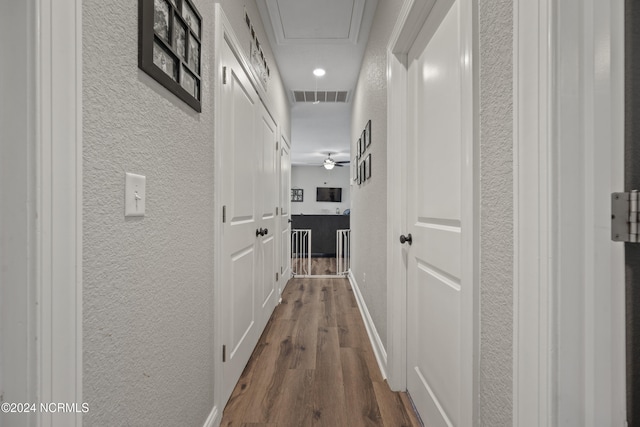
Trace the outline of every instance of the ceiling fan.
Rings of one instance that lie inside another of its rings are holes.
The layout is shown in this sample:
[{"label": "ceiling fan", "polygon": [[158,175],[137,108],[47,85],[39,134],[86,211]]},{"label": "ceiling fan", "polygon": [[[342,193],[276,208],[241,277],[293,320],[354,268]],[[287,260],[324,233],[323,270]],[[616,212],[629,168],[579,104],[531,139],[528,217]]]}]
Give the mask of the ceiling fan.
[{"label": "ceiling fan", "polygon": [[328,153],[328,156],[324,161],[322,165],[325,169],[330,170],[337,166],[338,167],[343,167],[345,163],[349,165],[350,161],[339,161],[337,162],[331,158],[331,153]]}]

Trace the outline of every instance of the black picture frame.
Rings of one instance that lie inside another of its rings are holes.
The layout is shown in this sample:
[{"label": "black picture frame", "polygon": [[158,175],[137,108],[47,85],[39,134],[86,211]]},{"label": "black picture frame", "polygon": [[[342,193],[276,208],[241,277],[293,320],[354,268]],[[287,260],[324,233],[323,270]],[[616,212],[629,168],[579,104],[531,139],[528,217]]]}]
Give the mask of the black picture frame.
[{"label": "black picture frame", "polygon": [[201,113],[202,91],[202,78],[201,74],[202,54],[202,32],[203,24],[202,17],[191,0],[138,0],[139,12],[138,57],[138,67],[195,110]]},{"label": "black picture frame", "polygon": [[359,168],[359,183],[361,184],[365,182],[366,180],[366,175],[365,171],[366,165],[365,166],[366,160],[367,159],[363,159],[360,163]]},{"label": "black picture frame", "polygon": [[371,178],[371,168],[372,170],[371,163],[371,154],[367,154],[369,155],[365,158],[365,179],[367,180]]},{"label": "black picture frame", "polygon": [[304,190],[302,189],[291,189],[291,202],[303,202],[304,200]]},{"label": "black picture frame", "polygon": [[361,134],[360,140],[360,148],[359,153],[360,151],[360,157],[362,157],[366,150],[366,143],[365,139],[366,137],[364,129]]},{"label": "black picture frame", "polygon": [[365,137],[365,151],[371,144],[371,120],[368,120],[367,124],[366,125],[364,133]]}]

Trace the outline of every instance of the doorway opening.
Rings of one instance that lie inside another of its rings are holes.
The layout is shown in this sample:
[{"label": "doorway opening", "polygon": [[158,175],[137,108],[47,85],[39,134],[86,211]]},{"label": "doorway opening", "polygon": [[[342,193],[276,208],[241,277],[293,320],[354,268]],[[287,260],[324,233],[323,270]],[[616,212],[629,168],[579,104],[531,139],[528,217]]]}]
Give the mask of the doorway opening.
[{"label": "doorway opening", "polygon": [[350,167],[339,167],[327,168],[322,165],[292,165],[292,210],[291,257],[292,273],[294,277],[312,277],[343,276],[348,273],[350,266],[351,243],[350,220]]}]

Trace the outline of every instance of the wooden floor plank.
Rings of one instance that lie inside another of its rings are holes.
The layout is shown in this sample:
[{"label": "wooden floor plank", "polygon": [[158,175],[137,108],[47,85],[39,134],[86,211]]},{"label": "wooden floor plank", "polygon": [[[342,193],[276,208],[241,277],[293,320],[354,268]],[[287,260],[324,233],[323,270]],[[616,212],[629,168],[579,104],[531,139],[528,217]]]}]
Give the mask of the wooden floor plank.
[{"label": "wooden floor plank", "polygon": [[[316,356],[318,333],[318,324],[322,307],[318,298],[314,298],[304,302],[303,310],[294,326],[292,334],[292,340],[293,352],[290,364],[289,369],[316,369]],[[316,296],[320,295],[316,292]]]},{"label": "wooden floor plank", "polygon": [[311,403],[313,408],[312,425],[317,426],[347,426],[347,410],[345,402],[343,375],[337,327],[319,327],[318,334],[316,367],[314,382],[312,389]]},{"label": "wooden floor plank", "polygon": [[413,404],[407,392],[402,392],[397,394],[400,396],[405,411],[409,417],[412,426],[421,427],[425,427],[422,421],[416,413],[413,407]]},{"label": "wooden floor plank", "polygon": [[348,412],[349,426],[359,427],[362,426],[384,426],[383,421],[381,416],[372,382],[369,376],[368,367],[361,350],[354,348],[340,348],[343,373],[346,403],[347,407],[350,408]]},{"label": "wooden floor plank", "polygon": [[284,388],[278,400],[278,407],[282,409],[272,412],[272,418],[271,422],[278,426],[312,426],[313,408],[311,404],[312,400],[311,396],[314,380],[315,370],[308,370],[290,369],[284,375]]},{"label": "wooden floor plank", "polygon": [[299,278],[290,281],[283,292],[282,303],[274,312],[223,413],[222,426],[229,427],[249,426],[282,427],[315,426],[331,427],[354,426],[419,427],[419,422],[405,396],[391,391],[381,375],[352,291],[346,279],[313,279]]},{"label": "wooden floor plank", "polygon": [[334,297],[333,289],[330,281],[333,279],[316,279],[320,285],[320,300],[322,308],[321,317],[319,320],[319,326],[330,327],[337,327]]},{"label": "wooden floor plank", "polygon": [[[373,386],[381,414],[384,421],[384,425],[395,425],[398,427],[421,427],[421,426],[416,417],[411,418],[408,413],[407,409],[404,405],[401,397],[401,393],[396,393],[391,391],[386,381],[381,382],[374,382]],[[410,412],[413,412],[412,407]]]},{"label": "wooden floor plank", "polygon": [[291,335],[296,322],[284,319],[271,319],[271,326],[269,334],[261,338],[263,345],[261,352],[247,365],[231,397],[227,407],[233,411],[243,413],[243,422],[257,423],[266,421],[269,417],[270,412],[274,407],[272,400],[281,389],[283,378],[281,374],[290,363],[292,352],[292,342]]}]

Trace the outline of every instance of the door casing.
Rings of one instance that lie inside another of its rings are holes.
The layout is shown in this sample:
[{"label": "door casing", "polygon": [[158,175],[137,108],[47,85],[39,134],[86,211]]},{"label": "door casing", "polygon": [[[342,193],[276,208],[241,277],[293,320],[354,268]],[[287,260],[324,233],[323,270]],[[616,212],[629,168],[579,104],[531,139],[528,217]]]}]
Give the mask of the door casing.
[{"label": "door casing", "polygon": [[[15,102],[24,106],[17,124],[28,129],[20,134],[1,135],[6,164],[28,164],[28,169],[9,170],[12,182],[20,181],[25,194],[5,193],[10,195],[1,202],[22,204],[25,216],[30,218],[17,236],[18,244],[28,256],[23,265],[27,271],[17,283],[4,271],[0,277],[2,297],[8,297],[7,289],[21,287],[28,295],[23,305],[0,297],[1,312],[27,324],[24,330],[11,332],[6,324],[2,339],[14,340],[22,348],[16,349],[24,359],[15,359],[7,366],[8,359],[2,358],[2,369],[27,372],[28,378],[18,384],[2,384],[17,388],[4,394],[4,401],[21,396],[29,403],[54,402],[82,403],[82,94],[82,1],[55,2],[51,0],[28,0],[25,15],[20,16],[18,25],[23,25],[18,45],[26,50],[26,69],[18,71],[26,74],[26,86],[15,92],[10,92],[4,102],[11,101],[17,92],[28,97]],[[20,420],[34,425],[67,426],[82,426],[82,413],[56,414],[39,412],[21,416]],[[22,151],[4,150],[10,144],[23,144],[29,148]],[[0,21],[16,19],[12,14],[0,14]],[[10,303],[16,304],[10,312],[4,311]],[[11,351],[6,340],[2,352]],[[14,28],[11,22],[6,22],[5,28]],[[2,186],[12,183],[3,180]]]},{"label": "door casing", "polygon": [[624,246],[610,241],[610,192],[623,189],[624,75],[624,13],[622,0],[535,1],[517,0],[514,4],[514,163],[515,249],[514,302],[514,426],[562,425],[567,426],[625,425],[624,373]]}]

